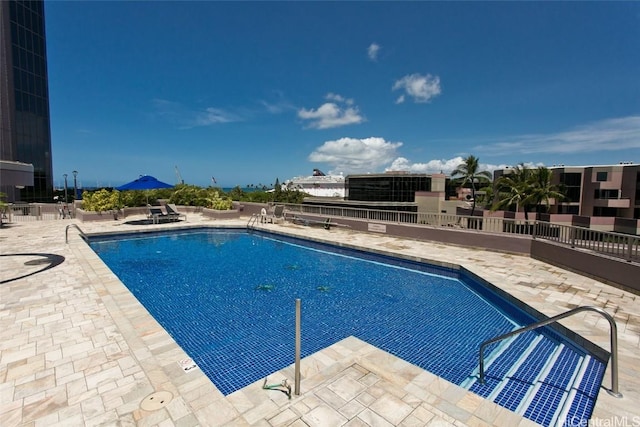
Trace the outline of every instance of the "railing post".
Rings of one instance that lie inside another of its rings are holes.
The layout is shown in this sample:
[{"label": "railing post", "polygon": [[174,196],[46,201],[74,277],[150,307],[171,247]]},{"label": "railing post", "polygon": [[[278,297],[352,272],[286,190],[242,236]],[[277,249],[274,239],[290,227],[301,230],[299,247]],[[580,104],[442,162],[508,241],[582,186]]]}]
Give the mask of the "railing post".
[{"label": "railing post", "polygon": [[300,364],[301,342],[301,300],[296,298],[295,303],[296,316],[295,325],[295,356],[294,391],[295,395],[300,395]]}]

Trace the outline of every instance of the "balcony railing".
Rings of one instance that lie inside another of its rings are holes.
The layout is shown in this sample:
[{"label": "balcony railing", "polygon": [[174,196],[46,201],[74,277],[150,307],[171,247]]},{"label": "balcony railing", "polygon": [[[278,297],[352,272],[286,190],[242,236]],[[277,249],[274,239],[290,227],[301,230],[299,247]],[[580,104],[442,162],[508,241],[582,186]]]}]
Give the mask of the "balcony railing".
[{"label": "balcony railing", "polygon": [[600,231],[587,228],[565,225],[533,220],[513,219],[494,217],[487,217],[465,216],[450,214],[405,212],[342,207],[323,206],[313,205],[294,205],[290,204],[286,206],[289,214],[309,214],[318,216],[402,224],[412,224],[433,227],[446,227],[456,229],[474,230],[491,233],[504,233],[516,235],[528,235],[535,239],[542,239],[552,241],[562,245],[583,250],[587,250],[628,261],[640,262],[640,236],[611,232]]}]

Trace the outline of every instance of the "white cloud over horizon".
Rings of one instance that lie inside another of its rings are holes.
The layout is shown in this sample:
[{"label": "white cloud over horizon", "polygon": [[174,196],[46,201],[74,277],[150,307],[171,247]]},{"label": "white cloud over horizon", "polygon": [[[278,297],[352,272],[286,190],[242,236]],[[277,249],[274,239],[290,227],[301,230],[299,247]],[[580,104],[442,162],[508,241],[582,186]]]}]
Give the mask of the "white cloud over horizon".
[{"label": "white cloud over horizon", "polygon": [[[430,160],[425,163],[414,163],[403,157],[399,157],[394,160],[390,166],[385,169],[385,172],[390,171],[403,171],[413,173],[425,173],[427,174],[442,173],[449,175],[457,168],[464,163],[464,157],[457,156],[450,159],[436,159]],[[515,166],[510,164],[499,164],[479,163],[479,171],[487,171],[492,173],[497,170]],[[545,165],[541,163],[525,162],[525,166],[532,168]]]},{"label": "white cloud over horizon", "polygon": [[367,54],[370,60],[373,61],[377,61],[377,59],[381,46],[377,44],[374,41],[367,49]]},{"label": "white cloud over horizon", "polygon": [[396,99],[396,105],[404,102],[407,96],[411,97],[417,103],[428,103],[442,92],[439,76],[433,76],[430,74],[423,75],[416,73],[415,74],[407,75],[396,81],[391,89],[394,91],[400,89],[405,92]]},{"label": "white cloud over horizon", "polygon": [[358,138],[354,138],[344,137],[337,140],[326,141],[319,147],[314,150],[308,157],[309,161],[327,163],[331,169],[329,173],[365,173],[379,170],[388,164],[390,164],[397,155],[397,149],[403,145],[402,142],[389,142],[380,137]]},{"label": "white cloud over horizon", "polygon": [[640,116],[628,116],[619,118],[608,119],[597,121],[584,125],[578,126],[571,130],[554,133],[517,135],[495,143],[477,145],[473,149],[479,152],[494,155],[519,153],[523,154],[544,153],[560,153],[565,154],[586,152],[611,151],[634,149],[640,149]]},{"label": "white cloud over horizon", "polygon": [[358,107],[354,105],[353,99],[345,98],[338,94],[330,93],[325,96],[325,99],[333,102],[326,102],[316,109],[307,109],[303,108],[298,111],[298,117],[304,120],[309,120],[309,128],[322,129],[328,129],[353,124],[359,124],[366,120],[360,113]]}]

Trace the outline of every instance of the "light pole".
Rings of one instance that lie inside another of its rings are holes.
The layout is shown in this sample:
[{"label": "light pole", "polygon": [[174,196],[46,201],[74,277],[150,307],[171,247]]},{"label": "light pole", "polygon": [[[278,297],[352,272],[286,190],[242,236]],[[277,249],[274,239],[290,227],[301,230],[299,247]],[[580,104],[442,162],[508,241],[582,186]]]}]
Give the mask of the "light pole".
[{"label": "light pole", "polygon": [[75,201],[78,197],[77,183],[77,179],[78,171],[74,170],[72,173],[74,177],[74,204],[75,206]]},{"label": "light pole", "polygon": [[67,196],[67,174],[63,174],[64,180],[64,187],[65,205],[66,205],[68,201]]}]

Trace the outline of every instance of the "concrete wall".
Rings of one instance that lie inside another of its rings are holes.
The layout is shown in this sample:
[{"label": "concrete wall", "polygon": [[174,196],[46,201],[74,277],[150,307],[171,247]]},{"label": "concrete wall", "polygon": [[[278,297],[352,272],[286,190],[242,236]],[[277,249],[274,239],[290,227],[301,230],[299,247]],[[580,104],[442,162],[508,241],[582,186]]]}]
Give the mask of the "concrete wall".
[{"label": "concrete wall", "polygon": [[552,242],[537,239],[532,241],[530,257],[534,258],[605,282],[638,294],[640,293],[640,268],[638,264],[574,249],[556,244]]},{"label": "concrete wall", "polygon": [[[485,249],[496,251],[523,254],[529,255],[532,238],[528,236],[517,236],[506,234],[485,233],[480,231],[466,230],[450,227],[432,227],[420,225],[386,223],[371,221],[342,218],[333,218],[332,221],[340,226],[347,226],[351,229],[356,231],[377,233],[418,240],[434,241],[448,244]],[[299,214],[298,217],[317,221],[317,226],[323,226],[326,217],[309,214]]]}]

